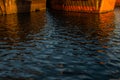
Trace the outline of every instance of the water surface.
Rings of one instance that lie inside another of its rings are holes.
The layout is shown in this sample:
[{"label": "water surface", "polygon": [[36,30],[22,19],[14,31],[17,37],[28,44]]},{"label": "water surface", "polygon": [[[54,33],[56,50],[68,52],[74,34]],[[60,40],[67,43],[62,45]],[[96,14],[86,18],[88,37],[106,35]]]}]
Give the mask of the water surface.
[{"label": "water surface", "polygon": [[15,14],[3,16],[0,16],[0,78],[3,80],[11,79],[12,80],[106,80],[115,79],[119,80],[120,78],[120,8],[116,8],[114,12],[111,12],[103,14],[94,14],[78,13],[70,12],[48,11],[50,10],[45,11],[35,12],[28,14]]}]

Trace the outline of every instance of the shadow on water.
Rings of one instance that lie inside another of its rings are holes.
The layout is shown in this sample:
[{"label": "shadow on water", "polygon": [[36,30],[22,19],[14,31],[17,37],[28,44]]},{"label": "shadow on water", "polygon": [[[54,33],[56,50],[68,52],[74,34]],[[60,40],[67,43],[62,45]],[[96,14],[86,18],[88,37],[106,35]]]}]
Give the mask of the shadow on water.
[{"label": "shadow on water", "polygon": [[103,14],[92,14],[82,13],[66,12],[58,12],[52,11],[50,14],[52,20],[51,21],[53,22],[50,22],[55,24],[53,24],[56,29],[62,28],[63,30],[63,34],[65,31],[67,36],[68,35],[70,34],[72,37],[72,35],[75,36],[76,34],[76,38],[78,35],[78,38],[83,37],[89,40],[90,39],[98,40],[99,42],[103,42],[103,44],[107,42],[108,41],[106,37],[109,37],[111,32],[112,34],[115,27],[114,18],[115,20],[114,12],[111,12]]},{"label": "shadow on water", "polygon": [[[69,53],[67,50],[70,49],[71,44],[72,46],[73,52],[71,52],[72,54],[79,55],[83,55],[87,54],[93,56],[98,54],[96,53],[103,52],[101,53],[106,53],[107,49],[108,51],[110,46],[109,43],[109,42],[111,38],[114,34],[113,32],[115,28],[114,17],[114,12],[111,12],[103,14],[93,14],[81,13],[67,12],[51,11],[48,16],[51,16],[48,21],[48,23],[55,23],[50,25],[55,28],[53,28],[53,33],[47,33],[50,35],[54,38],[55,37],[56,38],[57,46],[62,47],[63,47],[64,44],[66,48],[66,52],[63,50],[66,54]],[[59,51],[59,48],[57,47],[55,48]],[[60,35],[58,36],[56,36],[56,35]],[[60,51],[61,53],[62,51],[62,50]],[[73,46],[74,44],[74,48]],[[54,53],[56,53],[55,51]]]}]

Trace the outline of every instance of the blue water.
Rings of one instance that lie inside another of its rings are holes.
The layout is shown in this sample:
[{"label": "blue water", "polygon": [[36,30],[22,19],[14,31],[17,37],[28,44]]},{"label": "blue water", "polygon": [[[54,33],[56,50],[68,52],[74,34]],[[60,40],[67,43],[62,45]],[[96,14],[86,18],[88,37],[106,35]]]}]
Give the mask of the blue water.
[{"label": "blue water", "polygon": [[120,8],[117,8],[112,12],[101,14],[96,14],[78,13],[70,12],[48,11],[50,10],[45,11],[35,12],[28,14],[15,14],[3,16],[0,16],[0,80],[120,80]]}]

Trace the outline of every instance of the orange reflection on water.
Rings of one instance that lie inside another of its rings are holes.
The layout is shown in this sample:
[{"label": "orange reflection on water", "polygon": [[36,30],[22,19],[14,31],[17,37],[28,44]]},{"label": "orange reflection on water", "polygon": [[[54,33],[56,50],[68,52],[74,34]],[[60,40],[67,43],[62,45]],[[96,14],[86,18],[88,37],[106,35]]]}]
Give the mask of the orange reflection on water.
[{"label": "orange reflection on water", "polygon": [[[66,26],[63,28],[67,30],[66,31],[68,30],[68,32],[70,28],[71,30],[71,34],[77,33],[78,36],[78,34],[82,34],[86,37],[87,35],[87,38],[93,39],[97,38],[98,40],[99,41],[103,43],[108,41],[107,38],[108,37],[110,37],[112,32],[113,32],[115,26],[114,22],[115,18],[114,20],[115,17],[114,12],[110,12],[102,14],[95,14],[83,13],[67,12],[57,12],[53,11],[52,10],[51,15],[55,17],[58,23],[56,24],[61,24],[61,26]],[[77,31],[79,30],[79,32],[77,32],[74,31],[75,27]],[[60,23],[62,19],[63,21],[64,19],[64,23]]]},{"label": "orange reflection on water", "polygon": [[1,17],[0,30],[0,36],[1,34],[0,38],[2,39],[6,39],[7,40],[8,39],[12,41],[15,41],[13,40],[19,38],[19,34],[18,33],[20,29],[18,25],[18,20],[16,15],[9,15],[7,16],[0,16]]},{"label": "orange reflection on water", "polygon": [[0,21],[0,40],[4,41],[17,42],[22,40],[23,41],[24,41],[27,35],[30,34],[34,34],[39,32],[41,28],[42,29],[44,27],[45,23],[45,12],[43,11],[42,13],[42,11],[39,13],[40,12],[28,14],[17,14],[19,15],[15,14],[3,16],[0,16],[1,20]]}]

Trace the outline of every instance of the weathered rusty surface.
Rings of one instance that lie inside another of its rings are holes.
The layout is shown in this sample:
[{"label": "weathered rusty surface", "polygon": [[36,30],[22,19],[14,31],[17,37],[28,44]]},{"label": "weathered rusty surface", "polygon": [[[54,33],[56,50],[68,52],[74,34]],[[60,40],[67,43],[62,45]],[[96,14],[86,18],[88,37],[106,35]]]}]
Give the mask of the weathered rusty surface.
[{"label": "weathered rusty surface", "polygon": [[114,9],[115,3],[116,0],[60,0],[62,1],[58,0],[51,0],[50,5],[51,3],[51,8],[58,10],[71,11],[86,12],[99,13],[111,11]]},{"label": "weathered rusty surface", "polygon": [[19,13],[28,12],[35,11],[39,10],[46,9],[46,0],[0,0],[0,14],[6,14]]},{"label": "weathered rusty surface", "polygon": [[116,0],[116,6],[120,6],[120,0]]}]

